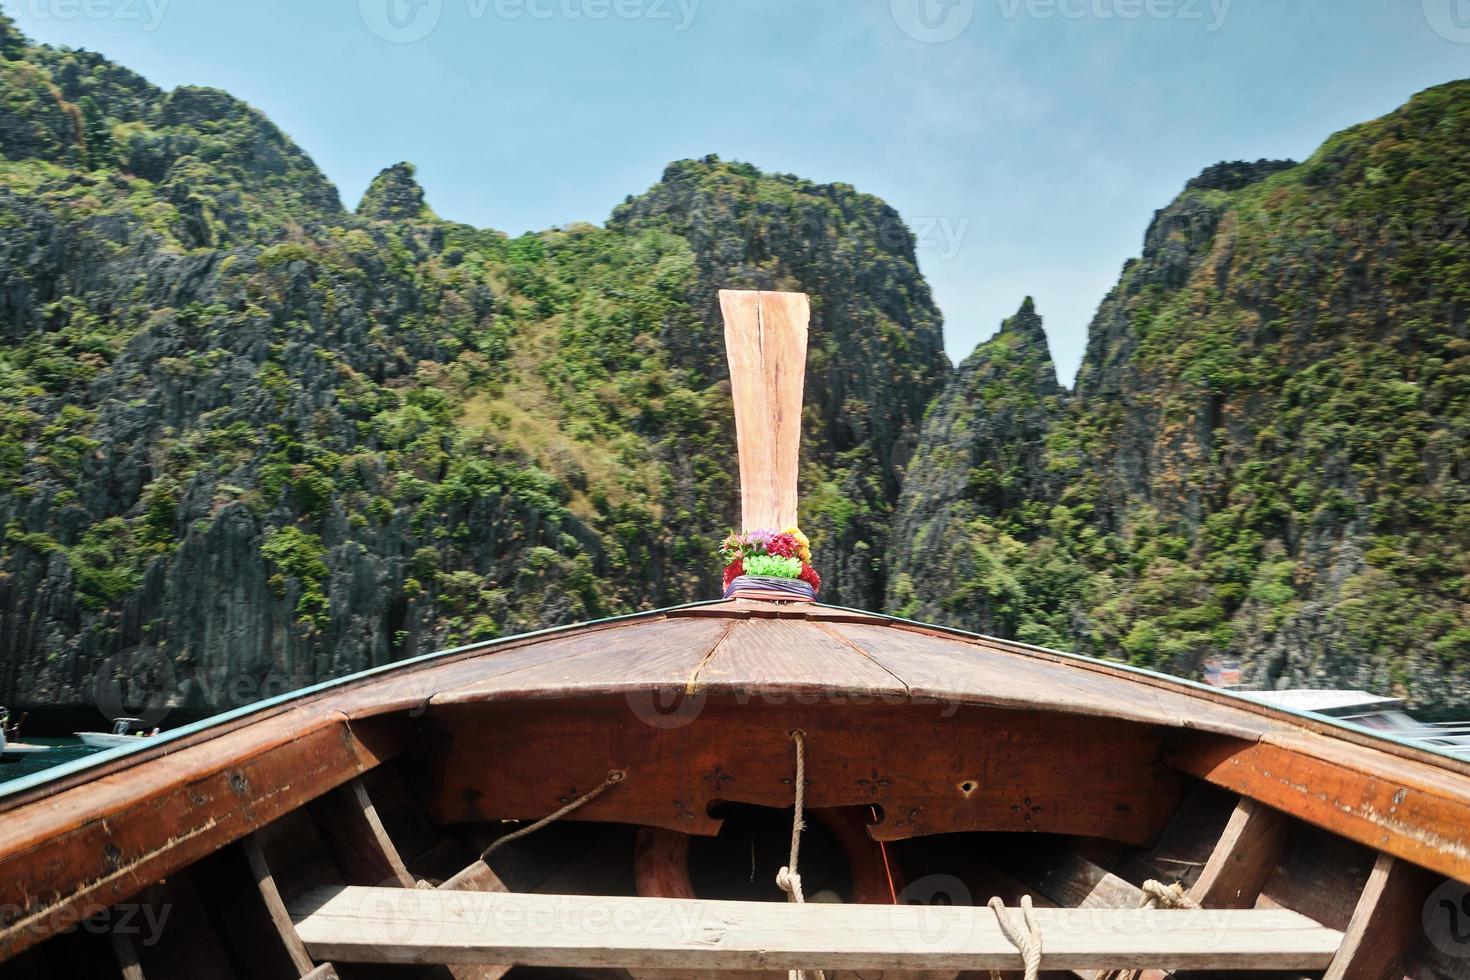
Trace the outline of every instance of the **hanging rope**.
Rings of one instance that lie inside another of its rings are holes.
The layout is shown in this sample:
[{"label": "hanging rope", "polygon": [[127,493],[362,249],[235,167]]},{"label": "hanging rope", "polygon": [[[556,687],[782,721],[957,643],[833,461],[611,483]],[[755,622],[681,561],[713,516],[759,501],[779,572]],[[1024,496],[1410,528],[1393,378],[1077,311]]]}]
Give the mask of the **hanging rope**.
[{"label": "hanging rope", "polygon": [[481,861],[487,861],[490,855],[505,845],[534,833],[556,821],[572,813],[593,800],[624,779],[626,774],[623,770],[611,770],[601,785],[586,793],[544,818],[524,828],[499,838],[490,844],[481,854]]},{"label": "hanging rope", "polygon": [[1023,960],[1025,980],[1038,980],[1043,948],[1041,931],[1036,921],[1031,895],[1023,895],[1021,901],[1025,930],[1009,916],[1006,906],[998,897],[992,897],[987,905],[995,914],[1003,934],[1018,950]]},{"label": "hanging rope", "polygon": [[[788,901],[800,904],[805,902],[798,865],[801,834],[804,828],[805,766],[805,732],[796,728],[789,733],[795,745],[796,766],[795,778],[794,813],[789,862],[777,872],[776,885],[788,895]],[[788,980],[805,980],[804,970],[790,970],[788,974]],[[817,980],[825,980],[823,971],[814,971]]]}]

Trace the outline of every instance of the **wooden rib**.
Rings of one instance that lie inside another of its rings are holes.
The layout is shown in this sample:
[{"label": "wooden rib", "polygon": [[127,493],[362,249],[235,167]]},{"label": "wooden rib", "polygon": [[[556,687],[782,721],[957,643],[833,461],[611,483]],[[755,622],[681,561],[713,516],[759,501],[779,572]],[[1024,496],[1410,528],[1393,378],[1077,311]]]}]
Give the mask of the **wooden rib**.
[{"label": "wooden rib", "polygon": [[447,890],[462,890],[484,892],[506,892],[510,890],[489,865],[482,860],[477,860],[437,887]]},{"label": "wooden rib", "polygon": [[1255,743],[1204,735],[1181,735],[1167,758],[1180,769],[1354,841],[1457,879],[1470,880],[1470,779],[1450,771],[1395,758],[1385,753],[1319,736],[1302,734],[1291,738],[1274,737]]},{"label": "wooden rib", "polygon": [[122,976],[123,980],[145,980],[145,975],[139,962],[138,956],[130,937],[124,933],[114,930],[110,934],[110,940],[117,964]]},{"label": "wooden rib", "polygon": [[375,744],[357,737],[340,714],[328,715],[248,728],[58,794],[42,806],[9,813],[0,822],[0,945],[0,962],[80,919],[97,914],[339,784],[376,765],[397,748],[396,743]]},{"label": "wooden rib", "polygon": [[1276,864],[1291,823],[1282,813],[1253,800],[1242,799],[1238,804],[1199,878],[1189,891],[1190,898],[1209,908],[1253,908],[1264,885]]},{"label": "wooden rib", "polygon": [[360,779],[353,780],[310,804],[311,815],[320,828],[323,840],[347,883],[355,885],[379,885],[391,883],[404,888],[415,888],[416,882],[407,870],[393,842],[389,837]]},{"label": "wooden rib", "polygon": [[314,965],[299,940],[267,870],[263,879],[249,853],[252,838],[247,838],[203,859],[188,870],[190,877],[207,885],[198,891],[221,942],[237,975],[255,980],[294,980],[310,972]]},{"label": "wooden rib", "polygon": [[735,414],[741,478],[743,527],[747,530],[795,526],[797,519],[797,484],[801,434],[801,416],[810,307],[806,294],[721,290],[720,295]]},{"label": "wooden rib", "polygon": [[324,963],[307,973],[303,975],[303,980],[339,980],[338,974],[334,967],[331,963]]},{"label": "wooden rib", "polygon": [[[292,909],[301,935],[314,954],[342,961],[385,963],[473,963],[491,957],[530,966],[625,967],[696,970],[761,969],[1007,969],[1016,967],[1019,956],[988,908],[751,903],[689,900],[420,891],[406,902],[392,889],[347,888],[310,894]],[[1321,969],[1329,963],[1343,936],[1286,910],[1122,910],[1037,908],[1035,914],[1044,938],[1044,969],[1129,968],[1145,964],[1170,969]]]},{"label": "wooden rib", "polygon": [[1424,871],[1388,855],[1380,855],[1359,900],[1340,949],[1322,980],[1376,980],[1403,975],[1422,936],[1421,911],[1434,883]]},{"label": "wooden rib", "polygon": [[312,961],[296,933],[264,854],[255,836],[251,835],[240,842],[240,847],[252,875],[260,899],[284,949],[301,976],[308,977],[313,971]]}]

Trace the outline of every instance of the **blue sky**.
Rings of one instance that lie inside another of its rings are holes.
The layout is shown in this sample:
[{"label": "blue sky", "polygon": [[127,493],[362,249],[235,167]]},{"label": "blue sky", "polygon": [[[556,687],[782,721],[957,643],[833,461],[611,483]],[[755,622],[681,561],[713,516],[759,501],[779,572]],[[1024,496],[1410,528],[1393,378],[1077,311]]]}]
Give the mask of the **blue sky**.
[{"label": "blue sky", "polygon": [[1336,129],[1383,114],[1427,86],[1470,75],[1470,0],[425,0],[0,0],[25,31],[39,40],[101,51],[162,85],[217,85],[261,108],[312,155],[352,206],[377,170],[402,159],[416,163],[431,205],[444,217],[518,233],[575,221],[602,221],[623,197],[651,186],[669,161],[712,153],[820,181],[845,181],[891,202],[920,234],[920,261],[946,317],[947,349],[961,359],[1030,293],[1044,316],[1063,381],[1070,381],[1082,354],[1088,321],[1127,258],[1137,254],[1148,218],[1204,166],[1222,159],[1305,156]]}]

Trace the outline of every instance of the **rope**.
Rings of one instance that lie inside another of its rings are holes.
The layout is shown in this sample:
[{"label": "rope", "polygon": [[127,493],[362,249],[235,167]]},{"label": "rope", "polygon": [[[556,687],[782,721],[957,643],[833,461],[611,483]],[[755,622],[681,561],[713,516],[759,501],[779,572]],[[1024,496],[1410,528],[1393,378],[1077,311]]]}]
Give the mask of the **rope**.
[{"label": "rope", "polygon": [[[1196,909],[1201,907],[1198,902],[1188,896],[1182,883],[1176,881],[1168,886],[1156,880],[1150,879],[1143,882],[1140,887],[1143,894],[1138,909]],[[1114,970],[1112,971],[1099,971],[1095,976],[1095,980],[1137,980],[1140,970]]]},{"label": "rope", "polygon": [[1022,895],[1021,903],[1025,927],[1024,931],[1009,915],[1005,904],[997,897],[992,897],[987,906],[994,912],[1003,934],[1017,949],[1023,959],[1025,980],[1038,980],[1043,948],[1041,931],[1036,921],[1031,895]]},{"label": "rope", "polygon": [[1177,881],[1167,886],[1156,880],[1149,879],[1140,886],[1144,896],[1139,908],[1144,909],[1158,908],[1169,909],[1195,909],[1201,906],[1188,896],[1182,884]]},{"label": "rope", "polygon": [[[801,878],[798,872],[798,863],[801,834],[804,828],[805,768],[805,732],[795,728],[789,733],[795,745],[796,768],[795,775],[794,813],[789,862],[777,872],[776,885],[788,895],[788,901],[799,904],[805,903]],[[790,970],[788,974],[788,980],[805,980],[805,972],[800,970]],[[817,980],[825,980],[824,972],[814,970]]]},{"label": "rope", "polygon": [[549,815],[524,828],[499,838],[486,847],[481,856],[481,861],[487,861],[490,855],[505,845],[534,833],[577,810],[623,780],[626,774],[623,770],[611,770],[603,783]]}]

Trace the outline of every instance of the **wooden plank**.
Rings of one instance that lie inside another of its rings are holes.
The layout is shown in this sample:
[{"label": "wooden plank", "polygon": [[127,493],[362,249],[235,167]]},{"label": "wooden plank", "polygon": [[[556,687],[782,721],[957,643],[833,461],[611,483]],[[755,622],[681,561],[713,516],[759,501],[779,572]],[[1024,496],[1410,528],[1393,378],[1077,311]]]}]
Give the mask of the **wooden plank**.
[{"label": "wooden plank", "polygon": [[310,804],[311,815],[321,830],[323,840],[347,883],[359,885],[376,885],[391,883],[404,888],[414,888],[417,884],[407,870],[393,842],[388,836],[360,779],[353,780]]},{"label": "wooden plank", "polygon": [[1187,728],[1203,728],[1251,738],[1258,737],[1270,727],[1247,713],[1221,707],[1184,693],[1151,687],[1133,679],[1031,654],[1006,651],[987,641],[938,634],[914,628],[833,622],[825,627],[862,649],[872,660],[898,677],[915,698],[1029,709],[1053,710]]},{"label": "wooden plank", "polygon": [[1070,850],[1058,848],[1011,869],[1016,877],[1059,906],[1073,908],[1137,909],[1141,904],[1143,893],[1138,887]]},{"label": "wooden plank", "polygon": [[611,634],[602,632],[553,640],[539,646],[496,656],[475,679],[433,694],[431,704],[438,705],[630,690],[666,687],[682,690],[692,682],[700,666],[733,624],[728,621],[709,619],[656,620]]},{"label": "wooden plank", "polygon": [[784,691],[789,694],[823,692],[835,700],[854,693],[888,698],[900,703],[907,700],[907,690],[896,677],[824,625],[791,620],[738,621],[698,670],[693,686],[698,690],[736,689],[745,694]]},{"label": "wooden plank", "polygon": [[746,531],[764,528],[783,529],[797,523],[797,490],[803,392],[810,307],[806,294],[731,290],[720,290],[720,297],[735,413],[740,470],[743,526]]},{"label": "wooden plank", "polygon": [[[473,963],[494,959],[528,965],[579,967],[644,967],[664,969],[1004,969],[1016,967],[1019,957],[988,908],[716,902],[704,901],[348,888],[314,893],[292,908],[301,936],[314,955],[340,961],[387,963]],[[1036,915],[1044,940],[1044,969],[1130,968],[1145,964],[1168,969],[1323,969],[1336,951],[1343,935],[1288,911],[1230,910],[1125,910],[1037,908]]]},{"label": "wooden plank", "polygon": [[1422,908],[1435,882],[1423,870],[1387,855],[1380,855],[1370,875],[1345,934],[1343,943],[1324,976],[1324,980],[1381,980],[1386,977],[1400,977],[1410,966],[1413,955],[1423,935]]},{"label": "wooden plank", "polygon": [[337,972],[331,963],[324,963],[307,973],[303,975],[303,980],[339,980]]},{"label": "wooden plank", "polygon": [[1291,824],[1285,815],[1253,800],[1242,799],[1231,816],[1200,877],[1189,891],[1190,897],[1202,905],[1212,908],[1253,908],[1264,885],[1276,864]]},{"label": "wooden plank", "polygon": [[1232,739],[1192,734],[1179,737],[1167,759],[1182,770],[1256,800],[1349,839],[1460,880],[1470,880],[1470,778],[1399,759],[1356,746],[1343,746],[1321,736],[1301,736],[1285,746],[1268,740],[1252,744]]},{"label": "wooden plank", "polygon": [[[683,715],[640,717],[640,706],[626,698],[440,707],[431,717],[442,752],[426,791],[426,806],[437,825],[539,819],[601,782],[613,768],[628,773],[622,782],[565,819],[657,826],[697,835],[715,835],[722,823],[708,811],[717,800],[783,808],[791,806],[794,757],[789,732],[798,727],[807,731],[807,807],[878,806],[883,817],[870,831],[875,839],[894,840],[930,834],[971,830],[1066,833],[1146,843],[1159,833],[1178,801],[1179,781],[1174,771],[1158,764],[1162,734],[1154,728],[1102,719],[957,706],[889,704],[877,699],[853,711],[854,697],[839,703],[819,692],[789,692],[779,697],[695,697]],[[933,730],[932,751],[914,745],[915,730]]]},{"label": "wooden plank", "polygon": [[56,795],[43,805],[10,812],[0,819],[0,961],[78,920],[95,915],[341,783],[378,764],[395,746],[369,744],[350,729],[341,715],[329,714],[310,720],[248,728]]}]

